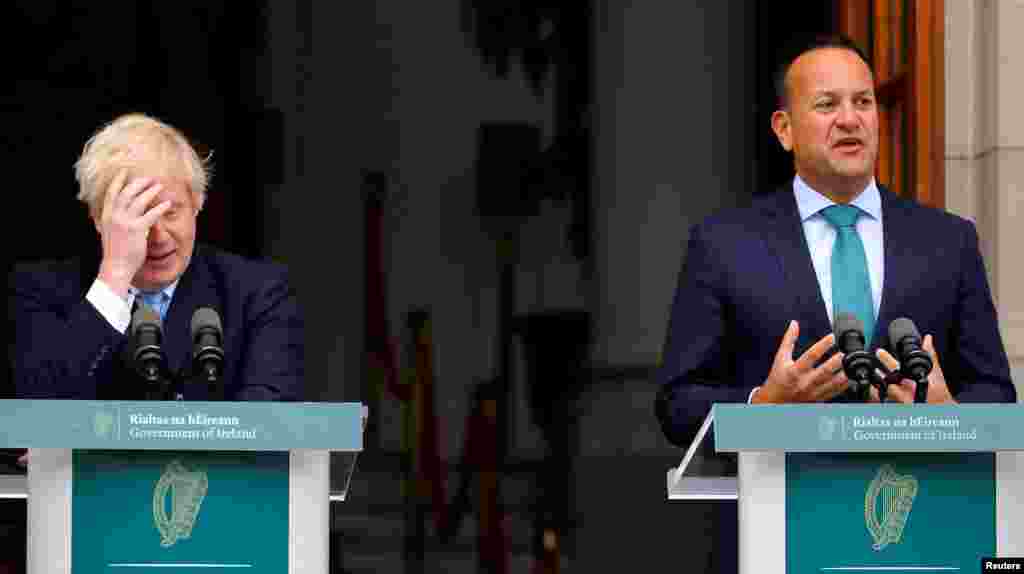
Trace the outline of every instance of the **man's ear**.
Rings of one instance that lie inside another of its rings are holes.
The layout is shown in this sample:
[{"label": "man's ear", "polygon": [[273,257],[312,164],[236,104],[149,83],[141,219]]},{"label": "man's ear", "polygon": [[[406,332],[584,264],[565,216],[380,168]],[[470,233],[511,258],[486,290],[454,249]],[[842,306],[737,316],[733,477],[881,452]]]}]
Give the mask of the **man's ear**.
[{"label": "man's ear", "polygon": [[101,226],[100,213],[96,208],[90,207],[88,210],[88,214],[98,234],[102,236],[102,230]]},{"label": "man's ear", "polygon": [[782,147],[787,151],[792,151],[791,128],[791,118],[788,111],[781,109],[775,111],[771,117],[771,124],[774,132]]}]

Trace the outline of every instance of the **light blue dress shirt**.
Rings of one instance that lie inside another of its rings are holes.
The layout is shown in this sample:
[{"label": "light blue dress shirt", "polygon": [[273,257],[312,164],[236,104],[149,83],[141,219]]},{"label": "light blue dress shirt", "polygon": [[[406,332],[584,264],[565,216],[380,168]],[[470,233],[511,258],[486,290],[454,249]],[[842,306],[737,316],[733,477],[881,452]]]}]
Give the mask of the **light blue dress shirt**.
[{"label": "light blue dress shirt", "polygon": [[[162,320],[165,319],[167,311],[173,298],[173,294],[180,279],[179,279],[158,292],[163,293],[162,301],[157,305],[155,309],[160,315]],[[133,286],[129,288],[129,307],[131,307],[136,297],[141,297],[141,291]]]},{"label": "light blue dress shirt", "polygon": [[[832,303],[831,258],[833,247],[837,234],[836,230],[824,217],[820,211],[836,203],[809,187],[800,177],[796,175],[793,186],[804,233],[828,315],[830,324],[834,322]],[[875,314],[877,319],[884,281],[884,257],[881,195],[873,178],[869,186],[850,203],[868,214],[857,219],[856,229],[865,248]]]}]

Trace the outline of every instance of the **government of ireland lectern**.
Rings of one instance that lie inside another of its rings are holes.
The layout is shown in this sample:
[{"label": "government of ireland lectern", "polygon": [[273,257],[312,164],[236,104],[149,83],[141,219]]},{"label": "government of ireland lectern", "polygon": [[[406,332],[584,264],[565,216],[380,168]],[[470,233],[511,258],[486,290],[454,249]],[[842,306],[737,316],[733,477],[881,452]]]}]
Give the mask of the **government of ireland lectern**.
[{"label": "government of ireland lectern", "polygon": [[[673,501],[734,499],[738,502],[740,574],[982,572],[993,571],[994,558],[1024,559],[1024,407],[1017,404],[979,405],[897,405],[893,404],[757,405],[715,404],[679,467],[668,470],[668,498]],[[714,461],[733,456],[732,472],[721,472],[731,467]]]},{"label": "government of ireland lectern", "polygon": [[329,504],[344,499],[362,441],[366,407],[352,403],[189,402],[181,401],[114,402],[47,400],[0,400],[0,448],[28,448],[27,500],[28,516],[27,566],[29,574],[164,572],[327,573],[329,554]]}]

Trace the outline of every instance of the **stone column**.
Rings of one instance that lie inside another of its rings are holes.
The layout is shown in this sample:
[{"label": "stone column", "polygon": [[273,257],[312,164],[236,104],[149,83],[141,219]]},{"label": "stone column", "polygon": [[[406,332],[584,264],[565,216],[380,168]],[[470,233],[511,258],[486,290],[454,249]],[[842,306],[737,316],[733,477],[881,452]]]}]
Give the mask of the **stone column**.
[{"label": "stone column", "polygon": [[1024,22],[1024,0],[945,0],[946,76],[946,209],[976,222],[1004,338],[1019,396],[1024,394],[1024,268],[1021,264],[1020,245],[1024,244],[1024,228],[1017,219],[1017,211],[1024,208],[1024,111],[1019,104],[1024,98]]}]

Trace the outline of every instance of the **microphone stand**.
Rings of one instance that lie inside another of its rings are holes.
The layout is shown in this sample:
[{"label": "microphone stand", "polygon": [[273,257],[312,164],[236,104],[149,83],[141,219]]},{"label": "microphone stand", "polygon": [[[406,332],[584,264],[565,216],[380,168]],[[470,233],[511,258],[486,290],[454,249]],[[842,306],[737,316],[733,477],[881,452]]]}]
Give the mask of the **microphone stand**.
[{"label": "microphone stand", "polygon": [[865,351],[859,350],[845,356],[843,362],[843,369],[847,374],[849,385],[849,392],[857,402],[867,402],[871,386],[877,383],[877,374],[878,360]]},{"label": "microphone stand", "polygon": [[[186,385],[193,386],[207,384],[207,401],[225,401],[225,395],[221,374],[216,367],[208,366],[204,369],[200,368],[198,371],[193,368],[184,368],[179,377],[182,387]],[[181,389],[183,394],[184,388]]]},{"label": "microphone stand", "polygon": [[915,388],[914,403],[927,403],[928,386],[929,382],[928,381],[927,376],[918,376],[914,378],[915,382]]},{"label": "microphone stand", "polygon": [[858,402],[867,402],[871,383],[866,377],[861,379],[850,379],[850,390],[853,397]]},{"label": "microphone stand", "polygon": [[170,400],[172,391],[173,374],[169,371],[162,353],[158,347],[154,347],[161,356],[160,361],[148,361],[134,366],[131,370],[143,388],[143,400],[150,401],[163,401]]},{"label": "microphone stand", "polygon": [[213,361],[207,360],[199,362],[199,372],[197,378],[199,382],[206,382],[208,393],[208,400],[213,401],[224,401],[224,386],[222,383],[222,378],[221,365]]},{"label": "microphone stand", "polygon": [[171,379],[164,373],[157,373],[144,376],[145,386],[145,393],[144,400],[151,401],[166,401],[172,399]]},{"label": "microphone stand", "polygon": [[867,402],[869,397],[870,387],[876,387],[878,394],[880,403],[887,402],[888,386],[894,382],[899,380],[899,373],[892,373],[886,374],[880,373],[877,368],[882,364],[875,359],[875,368],[868,371],[864,377],[854,380],[850,380],[850,388],[853,394],[854,398],[861,402]]},{"label": "microphone stand", "polygon": [[873,375],[873,385],[877,388],[879,397],[879,402],[884,404],[887,400],[887,393],[889,384],[891,383],[890,378],[891,374],[886,376],[881,376],[877,370]]},{"label": "microphone stand", "polygon": [[206,375],[200,379],[206,382],[208,389],[208,401],[224,401],[224,387],[218,374],[208,371]]}]

